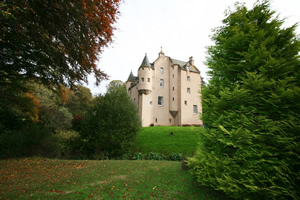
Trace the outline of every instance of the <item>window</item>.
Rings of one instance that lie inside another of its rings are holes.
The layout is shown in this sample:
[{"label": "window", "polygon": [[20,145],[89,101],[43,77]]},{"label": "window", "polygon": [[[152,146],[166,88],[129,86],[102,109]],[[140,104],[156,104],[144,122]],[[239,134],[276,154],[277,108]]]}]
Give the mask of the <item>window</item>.
[{"label": "window", "polygon": [[172,74],[173,79],[174,78],[174,74]]},{"label": "window", "polygon": [[172,119],[170,117],[169,120],[170,124],[172,121]]},{"label": "window", "polygon": [[164,80],[162,79],[160,79],[160,87],[164,87]]},{"label": "window", "polygon": [[184,101],[184,104],[187,105],[187,101]]},{"label": "window", "polygon": [[172,100],[174,101],[175,100],[173,96]]},{"label": "window", "polygon": [[144,70],[144,68],[141,69]]},{"label": "window", "polygon": [[193,112],[194,114],[198,114],[198,110],[197,105],[193,105]]},{"label": "window", "polygon": [[173,86],[173,92],[175,88]]},{"label": "window", "polygon": [[142,82],[144,82],[144,78],[141,78]]},{"label": "window", "polygon": [[187,93],[190,94],[190,88],[187,88]]},{"label": "window", "polygon": [[187,76],[187,81],[190,82],[190,76]]},{"label": "window", "polygon": [[150,78],[147,78],[147,82],[150,82]]},{"label": "window", "polygon": [[152,105],[152,101],[150,101],[149,104]]},{"label": "window", "polygon": [[157,123],[157,118],[155,118],[155,122]]},{"label": "window", "polygon": [[163,106],[163,96],[158,96],[158,104],[159,106]]},{"label": "window", "polygon": [[160,69],[160,73],[163,74],[164,72],[164,68],[162,66]]}]

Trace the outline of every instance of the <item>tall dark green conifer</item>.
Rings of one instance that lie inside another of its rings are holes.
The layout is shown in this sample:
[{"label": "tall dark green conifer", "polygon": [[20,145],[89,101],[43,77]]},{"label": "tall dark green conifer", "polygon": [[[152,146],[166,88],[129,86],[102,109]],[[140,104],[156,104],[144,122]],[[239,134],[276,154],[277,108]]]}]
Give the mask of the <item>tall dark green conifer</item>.
[{"label": "tall dark green conifer", "polygon": [[300,184],[299,179],[300,143],[300,71],[300,63],[299,59],[300,41],[295,32],[296,25],[288,28],[281,28],[283,21],[274,16],[275,12],[271,11],[268,0],[254,5],[253,9],[249,10],[242,4],[236,4],[236,11],[230,12],[223,22],[223,26],[216,29],[212,38],[216,44],[208,48],[207,64],[211,70],[210,74],[211,78],[207,87],[203,88],[203,121],[210,127],[202,137],[203,144],[199,146],[195,157],[188,161],[193,173],[201,184],[223,191],[229,196],[239,199],[299,199]]}]

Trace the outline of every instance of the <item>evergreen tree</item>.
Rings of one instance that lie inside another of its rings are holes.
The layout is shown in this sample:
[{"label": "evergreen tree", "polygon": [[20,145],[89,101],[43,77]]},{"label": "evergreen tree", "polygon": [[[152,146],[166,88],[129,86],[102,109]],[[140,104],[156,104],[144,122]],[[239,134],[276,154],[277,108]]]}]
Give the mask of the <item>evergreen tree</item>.
[{"label": "evergreen tree", "polygon": [[237,199],[299,199],[300,156],[300,125],[300,85],[299,58],[300,42],[295,33],[296,25],[286,28],[282,28],[283,21],[278,16],[274,16],[275,12],[270,10],[270,5],[268,1],[254,4],[253,9],[249,10],[242,4],[236,4],[236,10],[229,13],[223,21],[223,26],[216,29],[212,38],[216,44],[208,48],[207,64],[211,70],[210,74],[211,78],[208,85],[202,91],[204,113],[202,118],[209,128],[202,136],[202,143],[197,150],[195,157],[189,160],[189,165],[201,184],[223,191],[228,195]]}]

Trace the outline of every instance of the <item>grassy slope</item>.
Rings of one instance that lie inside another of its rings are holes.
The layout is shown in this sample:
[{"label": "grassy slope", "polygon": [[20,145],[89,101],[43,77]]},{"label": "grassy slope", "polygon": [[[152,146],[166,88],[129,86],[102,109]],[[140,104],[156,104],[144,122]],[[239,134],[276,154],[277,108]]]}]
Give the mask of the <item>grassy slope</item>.
[{"label": "grassy slope", "polygon": [[[199,136],[204,129],[201,127],[169,127],[160,126],[156,127],[146,127],[142,129],[138,135],[136,144],[133,148],[135,151],[144,153],[153,152],[161,153],[166,155],[170,155],[172,153],[183,153],[187,156],[191,156],[195,150],[199,141]],[[170,132],[174,132],[174,136],[170,136]]]},{"label": "grassy slope", "polygon": [[0,160],[0,199],[85,199],[89,198],[94,199],[225,199],[217,194],[201,188],[194,181],[190,174],[186,171],[181,170],[181,163],[168,161],[102,161],[77,161],[55,160],[36,158],[28,158],[17,160]]}]

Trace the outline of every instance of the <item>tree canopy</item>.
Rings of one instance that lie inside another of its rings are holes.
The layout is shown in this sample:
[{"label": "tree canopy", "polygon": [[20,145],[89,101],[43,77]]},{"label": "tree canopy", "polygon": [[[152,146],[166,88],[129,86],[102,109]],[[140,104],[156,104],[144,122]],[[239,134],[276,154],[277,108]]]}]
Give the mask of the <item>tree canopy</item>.
[{"label": "tree canopy", "polygon": [[87,82],[87,75],[91,73],[95,74],[97,84],[108,76],[103,72],[97,68],[96,63],[99,55],[102,51],[112,40],[113,32],[114,29],[113,25],[116,21],[118,16],[119,0],[108,0],[104,1],[100,0],[90,1],[86,0],[80,1],[76,1],[72,0],[68,1],[46,1],[10,0],[1,2],[0,22],[1,26],[0,31],[0,86],[13,85],[23,80],[36,79],[46,84],[58,85],[59,84],[70,86],[77,82]]},{"label": "tree canopy", "polygon": [[299,199],[299,170],[300,153],[299,149],[300,138],[299,133],[300,105],[299,58],[300,42],[295,32],[296,25],[286,28],[282,27],[283,22],[270,8],[269,1],[262,1],[255,4],[253,8],[249,10],[242,4],[236,4],[236,11],[230,11],[223,21],[223,26],[216,28],[212,39],[216,44],[208,48],[207,64],[210,69],[211,78],[208,85],[202,89],[203,107],[203,115],[202,119],[209,129],[200,137],[202,142],[197,151],[196,156],[189,161],[189,165],[201,184],[223,191],[229,196],[239,199]]},{"label": "tree canopy", "polygon": [[116,85],[112,84],[108,91],[104,96],[100,96],[95,99],[94,104],[84,117],[80,132],[81,136],[86,142],[86,148],[90,156],[93,156],[98,153],[105,152],[112,156],[119,156],[127,150],[134,143],[141,124],[137,107],[127,94],[126,89],[123,85]]}]

